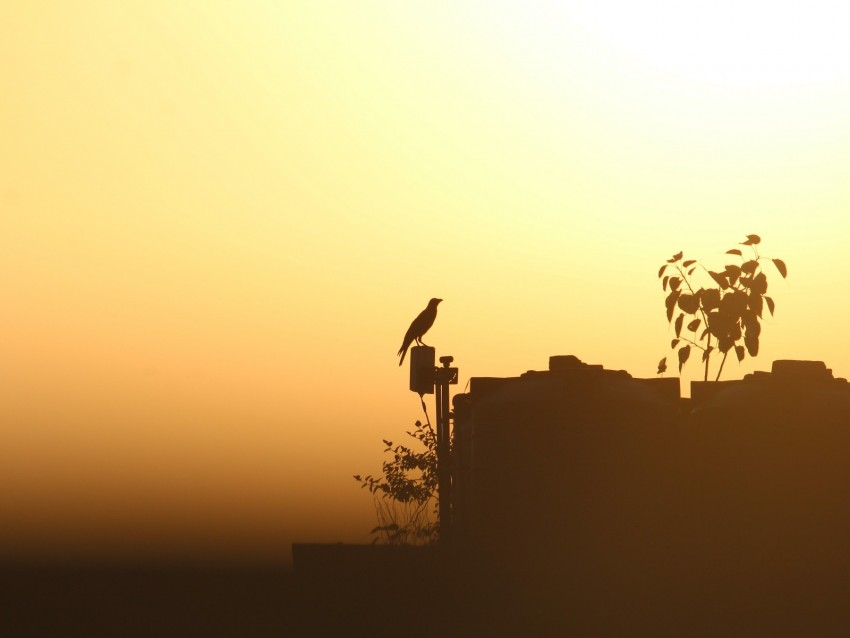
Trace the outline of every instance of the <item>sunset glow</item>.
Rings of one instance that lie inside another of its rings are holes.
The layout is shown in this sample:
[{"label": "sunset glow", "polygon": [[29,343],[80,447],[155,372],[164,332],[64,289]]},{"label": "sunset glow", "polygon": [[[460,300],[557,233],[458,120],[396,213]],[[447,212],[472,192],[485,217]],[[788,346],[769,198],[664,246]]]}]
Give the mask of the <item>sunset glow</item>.
[{"label": "sunset glow", "polygon": [[[837,376],[850,376],[846,249],[850,228],[850,44],[845,34],[850,9],[827,3],[789,3],[748,9],[728,2],[697,10],[681,3],[641,3],[217,2],[7,3],[0,11],[0,472],[0,552],[85,550],[287,552],[292,540],[365,541],[373,524],[372,504],[351,475],[380,470],[383,437],[399,439],[422,410],[394,356],[410,321],[433,296],[444,300],[426,341],[460,368],[459,393],[471,376],[506,376],[546,367],[549,355],[566,354],[649,378],[671,342],[657,268],[676,251],[722,267],[725,252],[753,232],[762,236],[762,254],[786,260],[790,276],[771,280],[777,315],[766,318],[760,356],[724,373],[730,379],[788,358],[824,360]],[[700,375],[696,365],[685,369],[685,382]]]}]

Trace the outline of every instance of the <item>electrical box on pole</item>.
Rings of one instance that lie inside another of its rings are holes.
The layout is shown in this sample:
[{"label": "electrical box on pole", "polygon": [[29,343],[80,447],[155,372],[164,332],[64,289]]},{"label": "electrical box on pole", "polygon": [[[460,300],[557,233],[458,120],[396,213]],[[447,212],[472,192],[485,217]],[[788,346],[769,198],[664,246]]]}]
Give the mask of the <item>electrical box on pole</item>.
[{"label": "electrical box on pole", "polygon": [[435,380],[435,348],[428,346],[414,346],[410,351],[410,390],[421,395],[434,393]]}]

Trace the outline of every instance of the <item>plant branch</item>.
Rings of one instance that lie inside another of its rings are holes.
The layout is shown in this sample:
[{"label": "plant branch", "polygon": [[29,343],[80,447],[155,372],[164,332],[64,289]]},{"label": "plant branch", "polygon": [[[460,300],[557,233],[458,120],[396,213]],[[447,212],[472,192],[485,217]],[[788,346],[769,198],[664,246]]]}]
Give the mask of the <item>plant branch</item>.
[{"label": "plant branch", "polygon": [[679,336],[681,337],[677,337],[680,341],[684,341],[692,345],[701,350],[705,351],[707,348],[699,343],[685,337]]},{"label": "plant branch", "polygon": [[[676,267],[682,278],[692,295],[696,296],[692,286],[686,275],[677,263]],[[705,347],[699,345],[692,341],[686,340],[695,345],[704,351],[708,351],[711,346],[711,336],[710,332],[707,336],[707,342]],[[707,329],[708,325],[707,316],[700,301],[699,310],[702,317],[703,324]],[[708,381],[708,376],[710,359],[710,355],[705,358],[704,381]],[[699,262],[696,263],[708,273],[707,269]]]},{"label": "plant branch", "polygon": [[715,381],[719,381],[720,376],[727,357],[729,352],[729,350],[727,350],[724,354],[723,358],[720,365]]},{"label": "plant branch", "polygon": [[426,405],[424,401],[424,395],[420,393],[420,400],[424,415],[425,415],[425,424],[433,437],[435,433],[431,424]]}]

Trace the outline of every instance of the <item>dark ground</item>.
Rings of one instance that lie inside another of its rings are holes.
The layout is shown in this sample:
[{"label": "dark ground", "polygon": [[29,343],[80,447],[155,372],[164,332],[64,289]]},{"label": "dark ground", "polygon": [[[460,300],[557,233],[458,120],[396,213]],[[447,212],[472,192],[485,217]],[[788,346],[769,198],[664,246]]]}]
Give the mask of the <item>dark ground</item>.
[{"label": "dark ground", "polygon": [[311,635],[296,614],[294,577],[290,566],[234,563],[145,564],[131,561],[91,562],[54,561],[50,563],[6,563],[0,567],[0,635],[14,637],[78,636],[83,637],[120,636],[182,636],[241,636],[250,637]]},{"label": "dark ground", "polygon": [[55,560],[0,562],[0,637],[20,638],[61,636],[90,638],[111,637],[200,638],[235,637],[243,638],[331,636],[404,636],[409,637],[477,635],[446,623],[447,614],[437,613],[432,582],[422,582],[415,573],[393,571],[393,582],[387,582],[381,570],[362,570],[355,576],[297,579],[291,564],[220,561],[143,562],[136,560],[86,561]]},{"label": "dark ground", "polygon": [[137,560],[0,562],[0,637],[157,637],[250,638],[304,636],[424,637],[540,635],[524,631],[521,625],[497,621],[500,604],[493,605],[497,615],[482,625],[477,614],[462,613],[466,588],[456,582],[438,582],[440,572],[429,568],[430,554],[421,559],[416,552],[411,560],[380,560],[366,567],[362,557],[329,568],[313,565],[299,578],[289,564],[225,562],[221,561],[143,562]]},{"label": "dark ground", "polygon": [[624,598],[604,582],[594,590],[574,589],[513,580],[506,590],[502,578],[445,579],[445,570],[427,568],[428,555],[375,560],[363,555],[325,565],[315,562],[299,577],[288,564],[222,562],[142,563],[137,561],[0,563],[0,637],[163,637],[272,637],[349,636],[414,638],[418,637],[579,636],[771,636],[850,636],[850,583],[785,583],[794,590],[787,596],[773,595],[782,588],[766,582],[733,593],[705,591],[695,596],[677,596],[675,587],[662,596],[634,589]]}]

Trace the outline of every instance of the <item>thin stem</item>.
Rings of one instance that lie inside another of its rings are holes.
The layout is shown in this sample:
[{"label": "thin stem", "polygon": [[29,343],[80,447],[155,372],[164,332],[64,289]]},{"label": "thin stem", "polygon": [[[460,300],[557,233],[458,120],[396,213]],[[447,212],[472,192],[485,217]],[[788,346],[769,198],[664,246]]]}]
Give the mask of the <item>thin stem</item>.
[{"label": "thin stem", "polygon": [[698,348],[703,351],[707,349],[702,345],[686,337],[680,337],[682,336],[676,338],[680,340],[681,341],[685,341],[690,344]]},{"label": "thin stem", "polygon": [[682,271],[681,267],[677,262],[676,266],[677,270],[681,276],[683,281],[687,286],[692,295],[695,295],[695,292],[692,287],[688,279],[686,274]]},{"label": "thin stem", "polygon": [[[691,285],[686,274],[682,270],[679,264],[677,262],[676,267],[682,278],[692,295],[697,296]],[[704,347],[699,345],[692,341],[689,342],[700,348],[704,351],[708,351],[711,345],[711,334],[709,333],[707,337],[707,345]],[[708,381],[708,375],[710,359],[710,353],[705,359],[704,381]],[[702,317],[703,326],[708,327],[707,317],[700,302],[699,310]],[[698,265],[707,271],[701,263],[697,262]]]},{"label": "thin stem", "polygon": [[729,352],[728,349],[724,354],[723,358],[720,365],[715,381],[719,381],[720,376],[727,357]]},{"label": "thin stem", "polygon": [[420,399],[422,407],[425,417],[427,426],[432,435],[434,435],[434,431],[430,423],[430,419],[428,414],[427,407],[424,401],[424,395],[420,393]]}]

